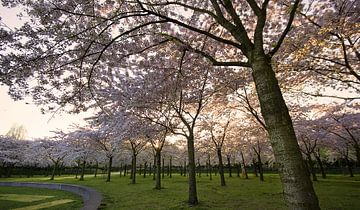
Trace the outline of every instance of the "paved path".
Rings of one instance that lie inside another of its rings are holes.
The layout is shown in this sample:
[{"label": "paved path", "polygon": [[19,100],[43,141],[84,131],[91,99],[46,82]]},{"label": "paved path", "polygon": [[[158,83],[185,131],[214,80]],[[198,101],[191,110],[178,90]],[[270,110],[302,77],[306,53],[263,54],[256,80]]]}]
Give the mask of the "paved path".
[{"label": "paved path", "polygon": [[66,184],[51,183],[47,183],[25,182],[0,182],[0,186],[24,187],[44,188],[68,191],[79,195],[83,197],[84,206],[80,209],[85,210],[97,210],[101,203],[102,197],[102,195],[94,189],[83,186]]}]

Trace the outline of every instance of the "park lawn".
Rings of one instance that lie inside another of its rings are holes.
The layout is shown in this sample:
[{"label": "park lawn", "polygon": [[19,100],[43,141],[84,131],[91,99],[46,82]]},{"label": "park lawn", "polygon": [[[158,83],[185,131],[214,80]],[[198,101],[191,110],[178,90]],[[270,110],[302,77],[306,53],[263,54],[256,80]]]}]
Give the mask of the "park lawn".
[{"label": "park lawn", "polygon": [[[105,176],[94,177],[89,175],[85,177],[85,181],[76,180],[73,176],[64,177],[56,177],[54,182],[58,182],[85,185],[96,189],[104,195],[102,209],[200,209],[237,209],[262,210],[271,209],[275,210],[287,209],[283,201],[281,185],[278,175],[274,174],[265,174],[265,182],[261,182],[255,177],[250,175],[248,180],[241,178],[235,176],[231,178],[226,177],[226,187],[219,186],[219,176],[213,176],[212,182],[205,174],[197,178],[197,182],[199,205],[195,207],[189,207],[186,202],[188,185],[187,178],[177,175],[173,175],[173,178],[166,177],[162,180],[163,190],[158,190],[154,189],[154,182],[151,177],[137,177],[137,185],[130,184],[129,176],[125,177],[121,177],[114,173],[111,182],[105,182]],[[360,178],[356,177],[352,178],[341,175],[328,175],[327,179],[320,179],[314,185],[316,191],[319,198],[322,209],[336,209],[357,210],[360,206]],[[28,181],[49,182],[48,178],[40,177],[34,178],[20,178],[2,179],[9,181]]]},{"label": "park lawn", "polygon": [[0,209],[3,210],[11,209],[22,210],[28,210],[45,209],[52,210],[75,209],[80,209],[83,204],[81,197],[72,193],[64,191],[58,190],[53,190],[40,188],[22,187],[16,187],[0,186]]}]

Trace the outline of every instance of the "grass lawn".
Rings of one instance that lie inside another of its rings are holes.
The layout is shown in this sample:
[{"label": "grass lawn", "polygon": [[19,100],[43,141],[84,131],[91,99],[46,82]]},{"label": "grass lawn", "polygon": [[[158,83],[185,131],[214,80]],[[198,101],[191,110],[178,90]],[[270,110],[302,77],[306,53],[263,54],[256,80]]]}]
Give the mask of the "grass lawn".
[{"label": "grass lawn", "polygon": [[[154,182],[151,177],[145,178],[138,176],[136,185],[130,184],[130,177],[121,177],[117,174],[113,174],[111,182],[105,182],[105,177],[100,177],[94,178],[90,175],[85,177],[85,181],[77,181],[73,176],[69,177],[56,177],[54,182],[58,182],[85,185],[96,189],[102,193],[104,197],[103,204],[103,209],[187,209],[191,208],[186,204],[188,187],[187,178],[177,175],[173,175],[173,178],[165,177],[162,182],[163,190],[154,190]],[[219,186],[219,176],[214,176],[211,182],[207,176],[197,177],[197,181],[199,205],[190,209],[244,209],[249,210],[282,209],[287,209],[283,201],[281,185],[278,175],[274,174],[265,174],[265,182],[260,182],[256,177],[252,176],[247,180],[238,177],[226,178],[226,187]],[[320,203],[322,209],[339,209],[354,210],[360,209],[360,177],[349,178],[341,175],[328,175],[328,179],[321,179],[314,184]],[[40,177],[33,178],[20,178],[0,179],[4,181],[26,181],[49,182],[48,178]],[[2,205],[0,201],[0,209],[3,209]],[[1,186],[0,192],[4,192]]]},{"label": "grass lawn", "polygon": [[66,191],[45,189],[40,188],[20,187],[0,187],[0,209],[3,210],[9,209],[20,210],[28,210],[47,209],[51,210],[72,209],[77,209],[81,208],[82,204],[82,199],[81,197]]}]

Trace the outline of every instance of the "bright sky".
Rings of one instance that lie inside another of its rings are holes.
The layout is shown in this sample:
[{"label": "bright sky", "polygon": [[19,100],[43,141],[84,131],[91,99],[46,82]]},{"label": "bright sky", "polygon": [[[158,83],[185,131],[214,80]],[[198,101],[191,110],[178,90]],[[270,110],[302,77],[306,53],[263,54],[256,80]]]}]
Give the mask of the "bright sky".
[{"label": "bright sky", "polygon": [[[8,88],[4,86],[0,86],[0,135],[5,135],[11,127],[11,126],[15,124],[22,125],[27,129],[27,135],[28,139],[40,138],[54,135],[50,132],[58,129],[65,130],[75,123],[84,123],[83,118],[89,116],[89,114],[70,115],[68,114],[55,115],[52,118],[52,114],[41,114],[40,107],[38,107],[33,104],[29,100],[23,101],[13,101],[7,93]],[[27,101],[30,104],[26,104]]]},{"label": "bright sky", "polygon": [[[51,132],[58,129],[65,130],[75,123],[84,123],[83,118],[89,116],[89,113],[84,113],[80,115],[69,115],[67,114],[55,115],[52,118],[52,114],[41,114],[40,107],[35,106],[30,100],[22,101],[13,101],[7,93],[8,89],[6,86],[0,86],[0,135],[6,134],[11,127],[15,124],[22,125],[27,129],[27,135],[28,139],[41,138],[47,136],[52,136]],[[0,6],[0,12],[1,22],[6,24],[9,28],[17,27],[21,26],[22,23],[16,15],[19,11],[19,9],[8,9]]]}]

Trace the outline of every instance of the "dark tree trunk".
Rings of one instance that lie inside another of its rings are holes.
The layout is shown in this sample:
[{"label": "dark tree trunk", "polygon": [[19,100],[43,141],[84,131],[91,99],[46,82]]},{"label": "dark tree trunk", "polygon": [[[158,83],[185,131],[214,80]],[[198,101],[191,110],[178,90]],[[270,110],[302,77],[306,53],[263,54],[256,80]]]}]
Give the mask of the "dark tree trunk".
[{"label": "dark tree trunk", "polygon": [[180,175],[183,176],[183,165],[181,165],[180,168]]},{"label": "dark tree trunk", "polygon": [[209,160],[209,164],[208,162],[209,168],[209,175],[210,175],[209,179],[212,180],[212,167],[210,159]]},{"label": "dark tree trunk", "polygon": [[95,168],[94,177],[96,178],[97,177],[98,169],[98,163],[96,163]]},{"label": "dark tree trunk", "polygon": [[157,168],[157,156],[155,153],[154,157],[153,172],[153,180],[156,180]]},{"label": "dark tree trunk", "polygon": [[227,155],[228,168],[229,176],[230,177],[232,177],[232,171],[231,164],[230,155]]},{"label": "dark tree trunk", "polygon": [[138,172],[141,177],[142,173],[142,164],[140,164],[139,167],[139,171]]},{"label": "dark tree trunk", "polygon": [[80,178],[79,180],[82,181],[84,180],[84,176],[85,170],[86,162],[84,159],[82,163],[82,168]]},{"label": "dark tree trunk", "polygon": [[201,177],[201,168],[200,161],[198,158],[198,168],[197,166],[198,170],[197,169],[198,172],[198,177]]},{"label": "dark tree trunk", "polygon": [[108,164],[107,174],[107,178],[106,182],[110,182],[111,176],[112,163],[113,157],[111,157],[113,156],[109,157]]},{"label": "dark tree trunk", "polygon": [[182,175],[186,176],[187,174],[187,164],[185,159],[184,164],[184,174]]},{"label": "dark tree trunk", "polygon": [[172,156],[170,156],[169,170],[170,178],[172,178]]},{"label": "dark tree trunk", "polygon": [[145,162],[144,165],[144,169],[143,178],[146,178],[147,166],[147,162]]},{"label": "dark tree trunk", "polygon": [[131,177],[132,181],[131,183],[134,184],[136,183],[136,156],[137,155],[133,154],[132,159],[133,160],[132,163]]},{"label": "dark tree trunk", "polygon": [[255,160],[255,159],[252,160],[254,171],[255,176],[258,177],[258,171],[257,168],[258,170],[257,164]]},{"label": "dark tree trunk", "polygon": [[220,182],[221,186],[226,186],[224,173],[224,169],[223,165],[222,156],[221,148],[217,148],[217,154],[219,162],[218,166],[218,170],[220,175]]},{"label": "dark tree trunk", "polygon": [[326,178],[326,174],[322,161],[320,157],[320,156],[319,152],[317,155],[315,152],[315,158],[319,166],[322,176],[323,180],[324,179]]},{"label": "dark tree trunk", "polygon": [[[272,68],[271,63],[271,59],[266,56],[260,46],[255,46],[255,47],[251,54],[251,66],[253,71],[252,75],[254,80],[261,108],[262,115],[265,121],[266,127],[270,137],[270,141],[274,152],[275,159],[279,166],[280,177],[283,187],[285,200],[290,209],[311,209],[315,210],[320,209],[318,199],[316,195],[311,181],[306,172],[306,166],[303,160],[293,127],[292,121],[290,117],[289,112],[282,95],[275,73]],[[257,43],[262,41],[256,40]]]},{"label": "dark tree trunk", "polygon": [[162,159],[162,176],[163,180],[165,176],[165,161],[163,157]]},{"label": "dark tree trunk", "polygon": [[123,163],[120,164],[119,176],[122,177],[122,175]]},{"label": "dark tree trunk", "polygon": [[238,163],[237,166],[237,177],[240,177],[241,166],[239,165],[242,163]]},{"label": "dark tree trunk", "polygon": [[313,181],[318,181],[315,170],[314,165],[314,163],[312,159],[310,154],[305,155],[307,156],[307,160],[309,168],[309,171],[312,176]]},{"label": "dark tree trunk", "polygon": [[156,159],[156,173],[154,173],[154,175],[156,174],[155,190],[156,189],[161,189],[161,151],[156,151],[155,155]]},{"label": "dark tree trunk", "polygon": [[248,175],[245,162],[244,156],[242,151],[240,152],[242,161],[242,168],[241,166],[242,172],[242,176],[246,178],[247,179],[248,179]]},{"label": "dark tree trunk", "polygon": [[360,145],[356,142],[354,145],[355,152],[356,156],[356,161],[357,159],[356,164],[358,166],[360,166]]},{"label": "dark tree trunk", "polygon": [[198,203],[197,193],[196,184],[196,172],[195,157],[194,140],[194,136],[192,132],[187,138],[188,154],[188,161],[189,169],[188,167],[189,175],[189,180],[188,178],[189,184],[189,196],[188,203],[191,205],[197,205]]},{"label": "dark tree trunk", "polygon": [[126,176],[127,172],[127,164],[124,164],[124,178]]},{"label": "dark tree trunk", "polygon": [[260,181],[264,181],[263,170],[263,166],[260,153],[258,153],[257,156],[258,160],[257,164],[260,176]]},{"label": "dark tree trunk", "polygon": [[352,166],[352,164],[349,158],[347,157],[345,157],[345,161],[350,175],[350,177],[354,177]]},{"label": "dark tree trunk", "polygon": [[58,164],[58,162],[56,162],[53,167],[53,168],[50,180],[54,180],[55,175]]}]

